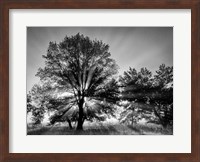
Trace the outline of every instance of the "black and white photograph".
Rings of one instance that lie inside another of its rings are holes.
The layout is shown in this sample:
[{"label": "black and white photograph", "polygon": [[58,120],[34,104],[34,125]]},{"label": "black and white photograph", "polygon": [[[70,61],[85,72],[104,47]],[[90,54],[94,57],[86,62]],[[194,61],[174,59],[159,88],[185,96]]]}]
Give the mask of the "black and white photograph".
[{"label": "black and white photograph", "polygon": [[173,135],[173,27],[131,27],[106,26],[98,27],[77,26],[75,27],[27,27],[26,84],[26,90],[27,94],[26,103],[27,107],[26,112],[27,135]]}]

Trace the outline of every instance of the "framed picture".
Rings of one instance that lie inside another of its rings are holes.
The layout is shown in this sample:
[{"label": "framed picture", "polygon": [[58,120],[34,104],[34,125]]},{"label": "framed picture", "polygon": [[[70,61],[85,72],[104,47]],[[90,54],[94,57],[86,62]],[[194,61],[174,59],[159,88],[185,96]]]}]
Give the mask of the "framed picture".
[{"label": "framed picture", "polygon": [[0,96],[1,104],[1,141],[1,161],[122,161],[199,161],[199,110],[200,106],[199,99],[199,65],[200,37],[199,26],[200,1],[196,0],[192,1],[135,1],[125,2],[120,0],[114,1],[79,1],[74,2],[69,0],[53,1],[13,1],[0,1],[1,9],[0,50],[1,72]]}]

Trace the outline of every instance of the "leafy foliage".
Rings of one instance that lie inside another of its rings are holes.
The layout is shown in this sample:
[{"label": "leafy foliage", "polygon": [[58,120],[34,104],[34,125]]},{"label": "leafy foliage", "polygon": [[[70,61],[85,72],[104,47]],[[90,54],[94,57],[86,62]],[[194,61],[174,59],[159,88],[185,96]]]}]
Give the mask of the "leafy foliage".
[{"label": "leafy foliage", "polygon": [[41,87],[39,85],[35,84],[27,96],[27,113],[32,113],[32,120],[34,123],[35,124],[40,124],[42,121],[44,117],[45,111],[46,113],[45,108],[45,97],[41,92]]},{"label": "leafy foliage", "polygon": [[[146,118],[149,122],[160,123],[164,126],[167,126],[168,124],[172,124],[173,120],[173,67],[166,67],[163,63],[159,68],[159,69],[153,77],[151,72],[147,68],[143,68],[138,72],[134,69],[130,68],[129,71],[125,72],[123,77],[120,77],[121,84],[123,88],[122,93],[122,100],[129,100],[128,104],[124,108],[124,110],[121,115],[121,121],[123,122],[132,120],[132,123],[137,121],[142,118]],[[151,115],[153,111],[154,115]]]},{"label": "leafy foliage", "polygon": [[[118,98],[118,91],[117,82],[112,78],[117,72],[117,66],[114,60],[110,58],[110,53],[108,52],[109,46],[101,41],[95,40],[90,40],[89,38],[79,34],[70,37],[66,36],[62,42],[58,43],[54,42],[50,42],[48,47],[47,54],[42,57],[45,59],[45,67],[39,69],[36,76],[40,77],[40,80],[44,83],[48,85],[46,89],[52,92],[54,89],[54,93],[61,92],[59,93],[66,92],[70,93],[70,97],[69,102],[61,99],[60,100],[58,96],[54,98],[54,104],[51,100],[48,106],[52,109],[56,109],[61,114],[62,112],[62,118],[67,116],[69,111],[62,111],[67,107],[72,110],[79,113],[69,113],[72,114],[76,114],[76,120],[78,117],[78,122],[77,129],[82,129],[82,126],[85,119],[91,120],[93,118],[103,119],[99,116],[96,115],[99,113],[103,113],[103,109],[110,109],[110,106],[103,106],[97,102],[103,101],[108,103],[112,102],[113,104]],[[96,109],[89,107],[87,103],[89,101],[96,101]],[[69,106],[71,102],[74,103],[70,106]],[[74,117],[66,117],[72,119]]]}]

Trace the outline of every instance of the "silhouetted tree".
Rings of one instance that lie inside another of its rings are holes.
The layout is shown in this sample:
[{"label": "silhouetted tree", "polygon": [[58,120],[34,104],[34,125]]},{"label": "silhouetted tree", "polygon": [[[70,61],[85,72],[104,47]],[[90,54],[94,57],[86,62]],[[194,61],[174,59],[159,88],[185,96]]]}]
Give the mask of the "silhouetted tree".
[{"label": "silhouetted tree", "polygon": [[158,121],[165,127],[169,124],[172,125],[173,123],[173,67],[169,67],[162,64],[160,66],[158,71],[156,71],[156,75],[154,77],[153,84],[151,94],[149,95],[150,101],[150,102],[156,106],[152,107],[154,108],[154,112],[157,117],[158,117]]},{"label": "silhouetted tree", "polygon": [[[59,104],[56,108],[60,110],[61,118],[71,111],[76,112],[76,116],[78,121],[77,130],[82,130],[84,120],[90,118],[95,117],[100,119],[101,117],[96,114],[100,114],[103,111],[112,113],[114,107],[109,104],[115,102],[117,95],[114,93],[117,92],[117,88],[113,92],[113,86],[118,84],[112,80],[113,75],[117,73],[117,66],[114,60],[110,58],[110,53],[108,52],[109,46],[101,41],[95,40],[90,40],[89,38],[79,34],[70,37],[66,36],[62,42],[58,43],[54,42],[50,42],[48,47],[47,54],[43,56],[45,60],[45,67],[39,69],[37,74],[43,82],[51,82],[51,89],[55,89],[55,93],[57,91],[67,92],[70,94],[64,97],[66,101]],[[63,112],[62,109],[68,110]],[[108,105],[102,103],[104,102]]]},{"label": "silhouetted tree", "polygon": [[120,76],[120,81],[122,89],[122,94],[121,99],[126,102],[124,103],[122,102],[121,106],[125,108],[124,109],[121,114],[120,120],[123,124],[124,123],[131,121],[131,124],[135,123],[140,119],[144,117],[144,115],[149,114],[151,113],[151,111],[147,105],[143,104],[147,102],[147,97],[146,95],[151,92],[150,91],[152,84],[152,73],[146,68],[142,68],[138,73],[137,70],[133,68],[129,68],[129,70],[125,72],[123,76]]},{"label": "silhouetted tree", "polygon": [[[146,118],[151,122],[161,123],[165,128],[169,124],[171,124],[173,120],[173,67],[166,67],[163,63],[156,72],[156,75],[152,76],[152,74],[147,68],[143,68],[138,72],[134,69],[130,68],[128,72],[124,72],[124,76],[120,77],[121,86],[123,87],[122,94],[122,99],[128,101],[124,107],[124,110],[121,114],[120,121],[124,122],[128,120],[136,121],[142,118]],[[152,119],[152,111],[156,117]]]}]

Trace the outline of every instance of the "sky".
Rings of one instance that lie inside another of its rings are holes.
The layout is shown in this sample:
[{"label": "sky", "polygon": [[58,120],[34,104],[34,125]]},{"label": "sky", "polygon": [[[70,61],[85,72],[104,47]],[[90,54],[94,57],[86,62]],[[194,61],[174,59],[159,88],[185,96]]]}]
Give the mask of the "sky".
[{"label": "sky", "polygon": [[30,91],[33,85],[39,82],[39,78],[35,76],[35,75],[40,67],[44,67],[44,60],[41,56],[46,54],[49,42],[51,41],[59,43],[63,40],[65,36],[71,36],[79,33],[90,37],[93,41],[94,39],[101,40],[110,46],[109,51],[111,53],[111,57],[115,60],[120,69],[119,70],[119,75],[121,75],[131,67],[137,69],[135,70],[140,70],[140,68],[145,67],[154,73],[158,69],[160,65],[164,63],[168,66],[173,66],[173,27],[27,27],[27,91]]}]

